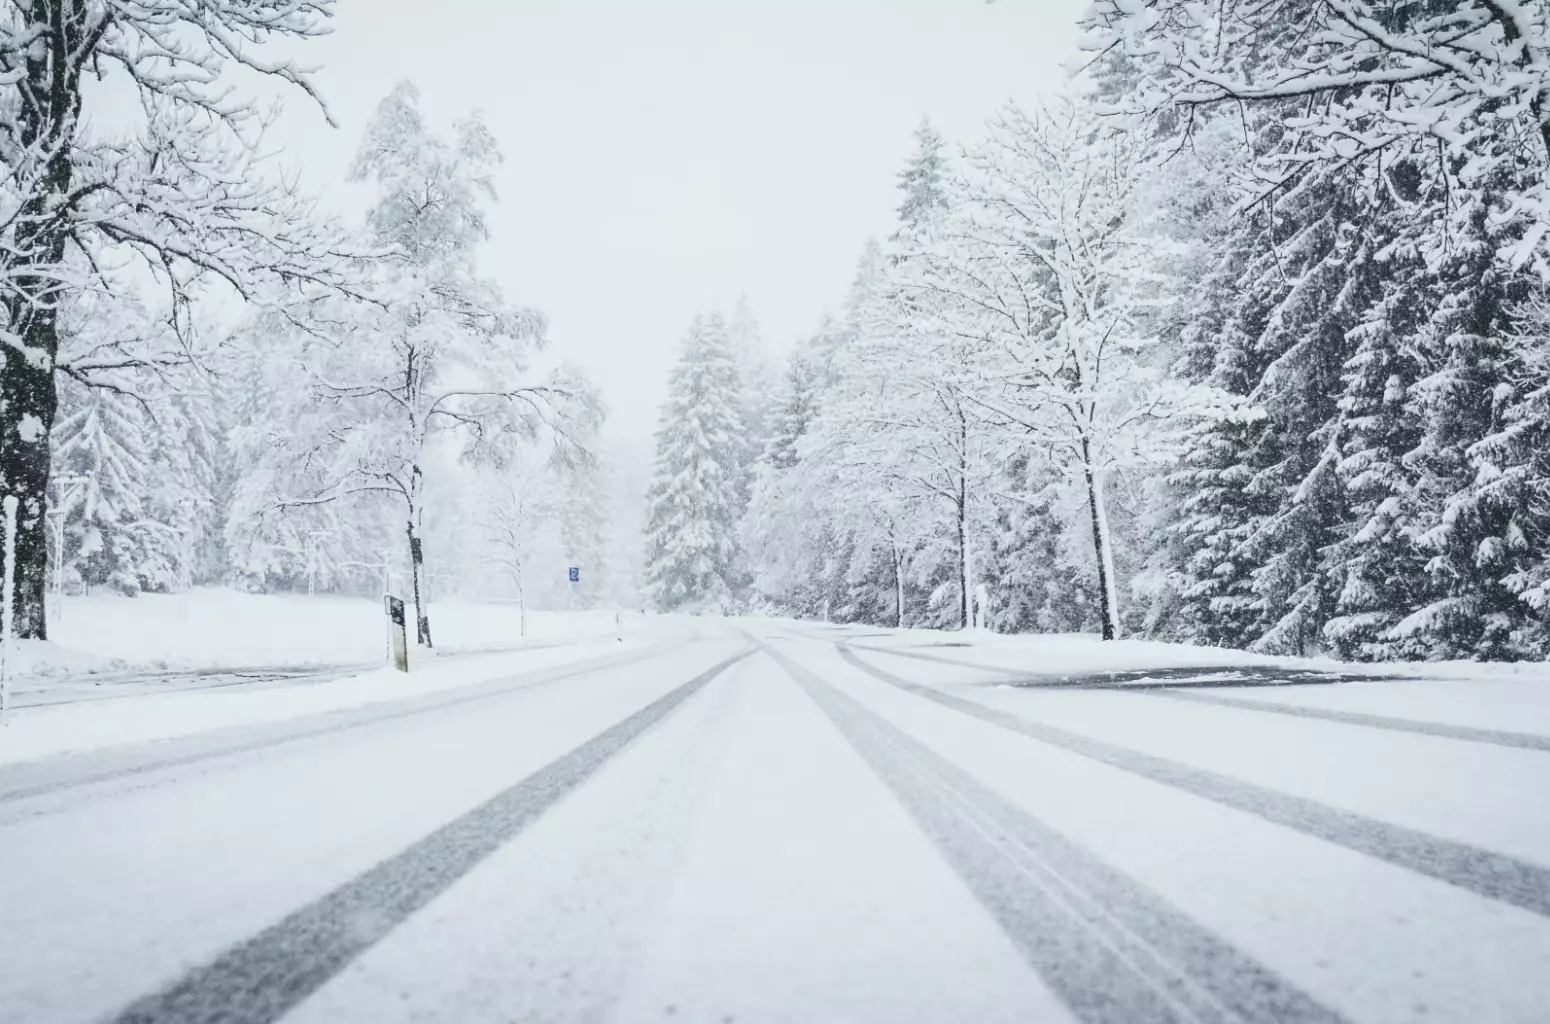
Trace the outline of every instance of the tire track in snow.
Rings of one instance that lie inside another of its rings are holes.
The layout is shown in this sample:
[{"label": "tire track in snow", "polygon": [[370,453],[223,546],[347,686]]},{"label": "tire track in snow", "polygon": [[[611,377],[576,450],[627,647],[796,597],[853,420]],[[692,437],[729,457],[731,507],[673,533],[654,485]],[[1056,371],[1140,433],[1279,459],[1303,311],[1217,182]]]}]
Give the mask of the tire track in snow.
[{"label": "tire track in snow", "polygon": [[1545,917],[1550,917],[1550,869],[1476,846],[1450,840],[1178,762],[1101,741],[971,701],[895,675],[866,662],[842,644],[838,652],[848,663],[879,680],[948,708],[1039,741],[1343,847]]},{"label": "tire track in snow", "polygon": [[772,648],[766,650],[805,691],[916,820],[961,879],[1054,992],[1087,1024],[1128,1024],[1135,1021],[1176,1022],[1339,1022],[1346,1019],[1187,917],[1134,880],[1112,868],[859,703]]},{"label": "tire track in snow", "polygon": [[[1250,685],[1262,688],[1290,686],[1328,685],[1357,681],[1396,681],[1406,677],[1360,675],[1312,669],[1285,670],[1274,666],[1235,665],[1184,666],[1144,670],[1125,669],[1084,674],[1068,673],[1031,674],[1022,670],[965,661],[915,650],[832,641],[838,644],[869,652],[919,660],[1003,676],[1015,687],[1033,689],[1117,690],[1143,692],[1154,690],[1214,689]],[[1182,678],[1173,682],[1140,682],[1159,673],[1182,677],[1217,674],[1220,678],[1208,679]],[[1245,682],[1241,674],[1255,671],[1280,674]]]},{"label": "tire track in snow", "polygon": [[[852,648],[916,659],[1004,675],[1029,688],[1063,688],[1112,690],[1328,721],[1511,748],[1550,752],[1550,736],[1439,723],[1350,711],[1265,702],[1218,693],[1202,693],[1198,690],[1251,686],[1259,688],[1298,685],[1321,685],[1348,682],[1353,679],[1394,680],[1391,676],[1353,677],[1336,673],[1308,672],[1283,680],[1258,680],[1228,679],[1179,682],[1109,682],[1098,676],[1071,676],[1054,681],[1029,684],[1027,674],[1002,667],[987,666],[920,652],[851,644]],[[1193,669],[1168,669],[1169,673],[1190,672],[1255,672],[1253,665],[1237,668]]]},{"label": "tire track in snow", "polygon": [[126,749],[65,754],[43,760],[0,766],[0,805],[74,788],[261,750],[500,697],[535,686],[588,674],[677,649],[681,643],[616,654],[524,672],[507,677],[384,704],[362,706],[255,726],[233,726],[166,740],[138,743]]},{"label": "tire track in snow", "polygon": [[724,670],[756,651],[755,647],[721,661],[585,743],[392,856],[156,992],[137,1000],[110,1019],[111,1024],[272,1024],[408,918],[442,893],[595,773],[639,735],[680,706]]},{"label": "tire track in snow", "polygon": [[1146,688],[1126,687],[1147,695],[1262,712],[1338,722],[1347,724],[1505,747],[1550,752],[1550,736],[1495,730],[1401,718],[1351,711],[1260,701],[1223,694],[1207,694],[1196,692],[1177,692],[1166,687]]}]

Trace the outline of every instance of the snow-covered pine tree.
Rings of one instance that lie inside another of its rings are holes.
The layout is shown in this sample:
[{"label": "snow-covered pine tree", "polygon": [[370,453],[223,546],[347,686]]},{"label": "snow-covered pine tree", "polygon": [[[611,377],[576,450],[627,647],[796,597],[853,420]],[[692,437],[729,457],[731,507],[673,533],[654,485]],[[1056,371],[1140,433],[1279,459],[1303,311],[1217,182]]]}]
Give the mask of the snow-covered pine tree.
[{"label": "snow-covered pine tree", "polygon": [[1349,188],[1321,173],[1311,173],[1274,204],[1272,216],[1291,228],[1287,238],[1275,241],[1276,280],[1283,283],[1265,327],[1253,344],[1264,371],[1249,397],[1266,414],[1246,463],[1253,471],[1244,488],[1269,500],[1274,510],[1256,522],[1240,546],[1237,559],[1254,567],[1250,573],[1258,620],[1252,648],[1270,653],[1310,655],[1322,647],[1322,627],[1334,612],[1336,593],[1322,568],[1326,548],[1338,541],[1346,515],[1339,465],[1341,372],[1347,360],[1346,333],[1358,324],[1372,295],[1372,244],[1366,234],[1363,214]]},{"label": "snow-covered pine tree", "polygon": [[1348,356],[1346,333],[1360,321],[1371,298],[1373,249],[1356,225],[1361,211],[1329,173],[1315,170],[1268,204],[1229,224],[1207,243],[1217,248],[1217,263],[1202,278],[1191,316],[1181,331],[1179,370],[1249,404],[1245,412],[1210,420],[1195,428],[1179,469],[1170,475],[1181,518],[1168,530],[1167,545],[1182,559],[1172,588],[1178,595],[1176,635],[1201,642],[1304,654],[1322,645],[1322,626],[1334,613],[1337,591],[1326,573],[1327,549],[1339,541],[1345,520],[1344,489],[1338,474],[1340,374]]},{"label": "snow-covered pine tree", "polygon": [[738,607],[745,586],[737,531],[742,512],[738,478],[747,441],[740,413],[741,380],[722,316],[714,314],[697,317],[684,338],[660,416],[654,479],[649,489],[646,531],[646,582],[653,604],[662,611],[731,612]]},{"label": "snow-covered pine tree", "polygon": [[85,586],[104,585],[131,597],[142,590],[140,573],[154,553],[155,537],[144,507],[152,469],[148,441],[152,435],[147,410],[132,397],[105,388],[87,388],[70,381],[63,390],[60,417],[55,426],[53,459],[69,500],[56,510],[65,517],[63,561],[69,581]]},{"label": "snow-covered pine tree", "polygon": [[1515,381],[1523,379],[1525,366],[1518,352],[1513,313],[1529,292],[1530,282],[1496,257],[1500,244],[1483,203],[1476,205],[1472,237],[1464,238],[1438,270],[1442,299],[1430,316],[1419,344],[1428,372],[1413,386],[1414,405],[1423,425],[1421,443],[1406,457],[1417,478],[1416,489],[1420,510],[1414,542],[1427,556],[1428,585],[1421,604],[1389,631],[1391,637],[1422,648],[1433,658],[1513,659],[1545,656],[1531,647],[1521,631],[1533,613],[1508,581],[1518,579],[1526,563],[1542,556],[1528,545],[1541,528],[1525,519],[1545,516],[1534,504],[1520,505],[1511,488],[1496,488],[1502,469],[1495,439],[1507,433]]},{"label": "snow-covered pine tree", "polygon": [[1527,657],[1550,657],[1550,301],[1541,285],[1516,311],[1520,321],[1513,338],[1519,361],[1503,405],[1502,428],[1473,445],[1471,455],[1484,471],[1478,474],[1475,485],[1480,500],[1510,511],[1510,528],[1498,571],[1503,585],[1522,602],[1521,619],[1514,624],[1513,646]]},{"label": "snow-covered pine tree", "polygon": [[758,321],[745,296],[740,296],[727,323],[729,344],[739,369],[741,396],[740,409],[746,440],[741,484],[745,504],[753,486],[757,463],[763,455],[770,439],[773,406],[777,400],[779,372],[766,351]]},{"label": "snow-covered pine tree", "polygon": [[824,384],[824,353],[816,337],[791,352],[771,410],[769,444],[756,468],[755,481],[740,532],[750,571],[754,600],[761,607],[782,615],[803,618],[820,617],[824,608],[820,568],[831,539],[827,531],[827,508],[813,491],[816,485],[801,458],[801,446],[817,415]]},{"label": "snow-covered pine tree", "polygon": [[845,397],[847,363],[855,357],[872,304],[887,287],[888,258],[876,240],[867,241],[840,315],[825,315],[815,333],[792,352],[770,413],[770,438],[760,462],[742,533],[759,606],[793,617],[846,619],[849,608],[870,603],[864,595],[877,593],[880,586],[895,588],[885,622],[896,620],[896,577],[869,579],[867,569],[858,567],[847,510],[857,506],[830,500],[870,491],[878,480],[875,473],[837,485],[833,478],[836,467],[825,459],[812,457],[815,450],[804,444],[822,410]]},{"label": "snow-covered pine tree", "polygon": [[1061,481],[1054,468],[1025,450],[1014,455],[1005,469],[1006,489],[1019,499],[998,504],[994,542],[984,573],[998,596],[990,611],[990,624],[995,631],[1010,633],[1031,632],[1042,633],[1075,632],[1098,629],[1101,606],[1093,578],[1083,578],[1065,556],[1061,540],[1069,524],[1060,507]]},{"label": "snow-covered pine tree", "polygon": [[[1376,298],[1345,338],[1351,353],[1345,365],[1339,406],[1341,421],[1339,472],[1345,486],[1348,515],[1341,540],[1326,551],[1326,570],[1337,598],[1333,616],[1322,629],[1340,656],[1366,660],[1424,657],[1424,645],[1390,636],[1391,628],[1423,602],[1426,589],[1425,556],[1415,545],[1418,498],[1415,473],[1407,457],[1422,443],[1422,423],[1412,395],[1423,369],[1417,342],[1436,303],[1432,279],[1417,252],[1409,210],[1386,203],[1384,193],[1371,199],[1381,207],[1381,219],[1368,229],[1389,239],[1374,259],[1374,268],[1381,276]],[[1402,180],[1415,181],[1400,168],[1390,172],[1396,188]]]},{"label": "snow-covered pine tree", "polygon": [[206,378],[195,363],[188,337],[177,337],[167,318],[153,316],[143,303],[103,288],[76,294],[60,313],[60,405],[53,443],[51,514],[63,517],[64,547],[61,568],[67,581],[89,585],[107,584],[126,594],[177,589],[205,580],[198,566],[211,557],[216,510],[213,452],[219,443]]},{"label": "snow-covered pine tree", "polygon": [[797,446],[809,428],[818,408],[820,378],[812,357],[803,347],[799,347],[790,354],[771,418],[771,431],[764,457],[765,464],[773,471],[782,472],[791,469],[798,461]]},{"label": "snow-covered pine tree", "polygon": [[905,167],[898,175],[898,188],[904,195],[897,210],[901,233],[928,223],[941,215],[948,206],[945,178],[948,165],[944,152],[944,140],[927,118],[923,118],[914,133],[915,149]]}]

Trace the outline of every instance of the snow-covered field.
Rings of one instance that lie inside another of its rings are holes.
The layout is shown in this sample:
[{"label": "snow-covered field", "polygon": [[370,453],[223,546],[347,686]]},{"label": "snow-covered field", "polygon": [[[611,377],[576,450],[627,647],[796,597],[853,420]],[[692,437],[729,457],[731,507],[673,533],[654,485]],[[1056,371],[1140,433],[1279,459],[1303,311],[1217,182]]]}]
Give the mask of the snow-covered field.
[{"label": "snow-covered field", "polygon": [[1304,663],[1129,642],[838,629],[807,623],[648,617],[614,638],[436,661],[414,674],[146,696],[19,712],[0,739],[20,749],[31,729],[82,737],[77,753],[0,763],[0,1020],[42,1024],[158,1022],[685,1021],[1153,1022],[1522,1022],[1550,1020],[1550,823],[1541,798],[1550,757],[1550,690],[1534,672],[1339,682]]},{"label": "snow-covered field", "polygon": [[[380,660],[385,645],[385,617],[379,601],[323,596],[247,594],[225,589],[201,589],[174,595],[143,594],[133,599],[111,594],[65,597],[63,612],[51,625],[53,656],[23,653],[32,660],[31,671],[119,671],[126,667],[186,668],[366,663]],[[512,604],[483,604],[450,600],[431,605],[433,634],[442,652],[485,650],[607,634],[615,628],[614,612],[528,612],[525,639],[518,607]]]}]

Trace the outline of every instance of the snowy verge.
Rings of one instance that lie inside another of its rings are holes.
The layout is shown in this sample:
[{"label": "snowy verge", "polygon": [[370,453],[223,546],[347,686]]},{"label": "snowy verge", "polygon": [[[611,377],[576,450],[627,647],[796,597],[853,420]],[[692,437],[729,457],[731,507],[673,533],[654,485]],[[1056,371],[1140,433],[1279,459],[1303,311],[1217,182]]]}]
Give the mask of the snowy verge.
[{"label": "snowy verge", "polygon": [[120,658],[108,657],[65,647],[49,641],[33,640],[15,640],[7,658],[6,671],[13,680],[106,674],[124,671],[132,667],[130,663]]},{"label": "snowy verge", "polygon": [[586,641],[540,649],[475,656],[443,664],[431,662],[406,675],[386,667],[339,679],[244,691],[231,689],[149,694],[121,700],[15,709],[0,734],[0,765],[56,755],[173,738],[222,728],[273,722],[448,691],[556,666],[633,651],[644,652],[658,642],[642,638],[623,641],[615,639]]},{"label": "snowy verge", "polygon": [[[356,665],[382,659],[387,629],[381,603],[375,600],[327,596],[259,595],[218,588],[205,588],[171,595],[145,594],[132,598],[111,594],[66,597],[61,614],[50,623],[50,636],[59,646],[39,649],[23,672],[30,675],[104,673],[132,668],[185,669],[267,666]],[[525,621],[516,605],[448,600],[431,605],[432,628],[439,650],[445,653],[492,650],[613,635],[616,621],[612,610],[562,612],[528,611]],[[639,615],[623,613],[633,623]]]},{"label": "snowy verge", "polygon": [[916,653],[964,662],[994,672],[1052,676],[1157,670],[1271,667],[1380,678],[1477,679],[1508,678],[1542,681],[1550,687],[1550,667],[1541,662],[1487,663],[1467,661],[1363,663],[1347,662],[1325,657],[1301,658],[1267,655],[1232,649],[1126,638],[1107,642],[1094,634],[996,634],[981,630],[953,631],[920,629],[888,630],[872,627],[836,627],[804,622],[790,622],[793,632],[851,643],[856,648]]}]

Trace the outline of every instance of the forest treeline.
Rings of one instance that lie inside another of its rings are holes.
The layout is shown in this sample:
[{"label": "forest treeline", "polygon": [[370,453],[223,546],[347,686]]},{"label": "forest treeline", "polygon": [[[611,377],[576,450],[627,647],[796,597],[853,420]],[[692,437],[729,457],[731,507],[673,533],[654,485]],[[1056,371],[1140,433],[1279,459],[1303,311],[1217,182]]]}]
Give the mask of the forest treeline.
[{"label": "forest treeline", "polygon": [[1450,2],[1249,3],[1245,0],[1099,0],[1084,18],[1083,69],[1063,96],[994,113],[982,138],[951,146],[926,124],[901,175],[897,229],[865,250],[839,311],[793,351],[771,388],[714,316],[691,328],[663,415],[648,523],[648,581],[661,608],[756,609],[843,622],[1140,635],[1288,654],[1332,653],[1351,659],[1543,658],[1550,647],[1550,303],[1545,296],[1550,30],[1544,5]]}]

